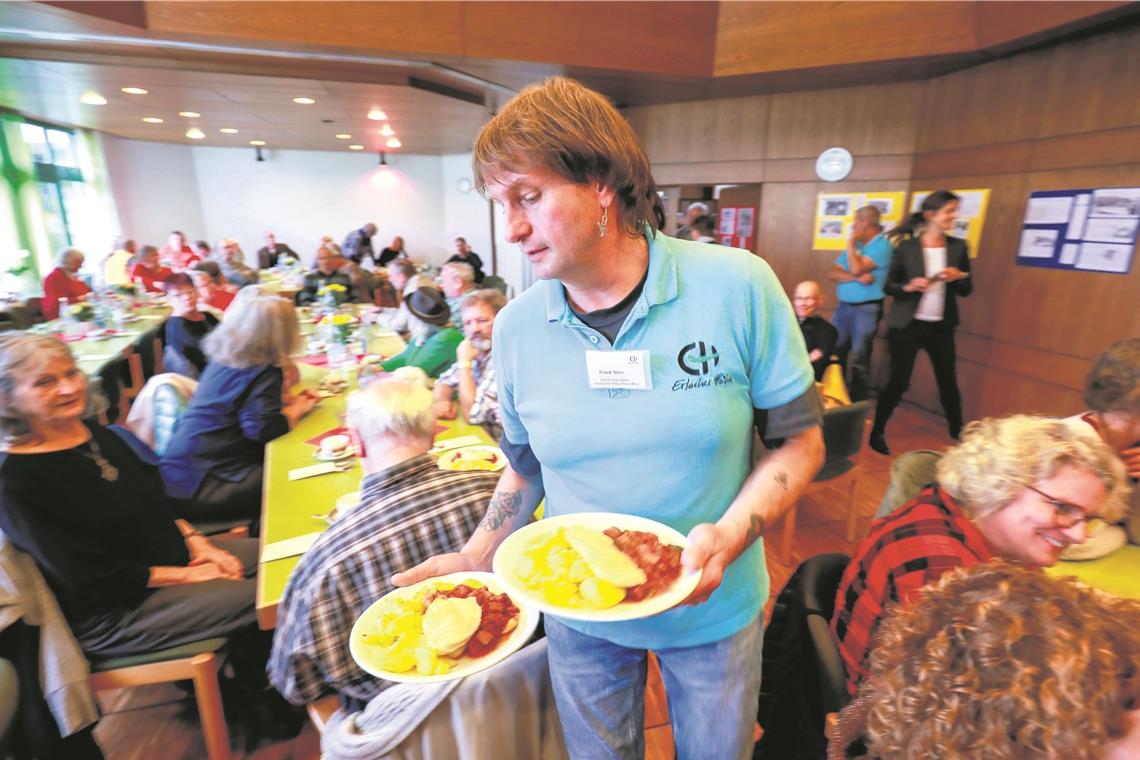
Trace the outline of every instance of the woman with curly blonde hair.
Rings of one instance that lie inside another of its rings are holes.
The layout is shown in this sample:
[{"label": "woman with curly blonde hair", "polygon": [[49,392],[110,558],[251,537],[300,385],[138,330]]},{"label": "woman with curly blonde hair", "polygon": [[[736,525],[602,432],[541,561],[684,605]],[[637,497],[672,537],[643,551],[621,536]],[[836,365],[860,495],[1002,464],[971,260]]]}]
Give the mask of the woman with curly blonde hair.
[{"label": "woman with curly blonde hair", "polygon": [[872,524],[868,537],[859,545],[841,580],[831,627],[846,667],[849,693],[854,694],[859,681],[866,675],[867,657],[876,628],[889,604],[909,604],[919,590],[949,570],[998,558],[1036,567],[1052,566],[1066,547],[1086,541],[1088,520],[1096,516],[1112,521],[1122,516],[1127,490],[1124,466],[1112,450],[1088,428],[1052,418],[1019,415],[970,423],[960,444],[948,450],[937,464],[936,483],[906,505]]},{"label": "woman with curly blonde hair", "polygon": [[841,730],[829,757],[843,757],[838,748],[865,719],[868,756],[884,760],[934,757],[988,760],[1120,760],[1140,756],[1140,602],[1108,596],[1069,578],[1056,579],[1000,561],[950,571],[905,608],[897,608],[882,622],[871,659],[870,677],[861,688],[858,700],[841,714]]}]

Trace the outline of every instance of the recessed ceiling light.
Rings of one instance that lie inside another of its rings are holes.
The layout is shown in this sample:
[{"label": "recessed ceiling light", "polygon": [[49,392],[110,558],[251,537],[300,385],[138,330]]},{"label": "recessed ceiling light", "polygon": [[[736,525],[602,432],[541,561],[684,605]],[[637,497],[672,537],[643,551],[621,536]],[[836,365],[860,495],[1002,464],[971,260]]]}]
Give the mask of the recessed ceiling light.
[{"label": "recessed ceiling light", "polygon": [[334,136],[338,139],[344,140],[351,139],[352,135],[345,133],[339,133]]},{"label": "recessed ceiling light", "polygon": [[379,131],[381,135],[388,137],[396,134],[389,124],[385,123]]},{"label": "recessed ceiling light", "polygon": [[265,141],[261,140],[252,140],[248,143],[253,146],[263,146],[266,144]]},{"label": "recessed ceiling light", "polygon": [[205,138],[205,133],[200,129],[196,127],[191,127],[186,131],[185,136],[190,139],[199,140]]},{"label": "recessed ceiling light", "polygon": [[357,151],[365,149],[364,148],[364,146],[359,144],[354,144],[349,146],[349,149]]},{"label": "recessed ceiling light", "polygon": [[188,118],[198,118],[202,115],[200,113],[191,111],[178,112],[180,116]]},{"label": "recessed ceiling light", "polygon": [[81,95],[80,99],[82,103],[89,105],[95,105],[97,106],[106,105],[107,101],[105,97],[95,92],[86,92]]},{"label": "recessed ceiling light", "polygon": [[314,99],[307,97],[295,97],[292,102],[299,104],[308,105],[315,104],[316,101]]},{"label": "recessed ceiling light", "polygon": [[398,148],[402,147],[402,142],[398,138],[394,137],[389,137],[385,143],[388,148]]},{"label": "recessed ceiling light", "polygon": [[386,114],[381,110],[376,107],[368,112],[367,117],[368,119],[382,121],[388,118],[387,117]]},{"label": "recessed ceiling light", "polygon": [[157,124],[165,123],[162,118],[154,117],[143,117],[142,121],[146,123]]},{"label": "recessed ceiling light", "polygon": [[224,134],[237,134],[240,130],[233,128],[220,128],[219,131]]},{"label": "recessed ceiling light", "polygon": [[135,87],[123,87],[120,91],[127,94],[138,95],[144,95],[148,94],[148,90],[143,88]]}]

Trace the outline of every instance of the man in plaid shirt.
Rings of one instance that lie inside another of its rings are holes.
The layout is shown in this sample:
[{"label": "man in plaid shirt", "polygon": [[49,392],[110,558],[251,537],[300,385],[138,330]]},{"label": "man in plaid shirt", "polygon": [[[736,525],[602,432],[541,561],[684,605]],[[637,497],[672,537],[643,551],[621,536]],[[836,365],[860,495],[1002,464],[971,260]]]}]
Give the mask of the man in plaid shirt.
[{"label": "man in plaid shirt", "polygon": [[338,692],[344,705],[370,700],[389,684],[363,672],[350,657],[348,639],[353,623],[366,608],[393,588],[390,577],[435,555],[459,550],[476,528],[486,510],[498,479],[496,473],[441,471],[429,454],[435,426],[431,393],[419,384],[396,379],[383,379],[350,396],[346,421],[362,457],[365,476],[361,485],[361,506],[340,517],[310,548],[291,575],[282,600],[268,668],[270,681],[290,703],[306,704],[329,692]]},{"label": "man in plaid shirt", "polygon": [[466,338],[457,348],[457,361],[437,379],[435,387],[436,415],[443,419],[455,419],[458,413],[453,398],[457,396],[463,416],[472,424],[482,425],[497,439],[501,436],[497,390],[494,367],[491,359],[493,324],[498,313],[506,303],[505,295],[495,290],[482,289],[469,292],[463,299],[461,307],[462,323]]}]

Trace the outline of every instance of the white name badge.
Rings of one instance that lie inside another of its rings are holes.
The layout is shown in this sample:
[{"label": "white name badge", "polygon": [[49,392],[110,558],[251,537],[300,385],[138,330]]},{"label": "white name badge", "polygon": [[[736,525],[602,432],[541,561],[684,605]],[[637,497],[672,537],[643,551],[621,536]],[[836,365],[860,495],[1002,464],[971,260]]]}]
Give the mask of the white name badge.
[{"label": "white name badge", "polygon": [[632,351],[586,351],[586,359],[589,387],[593,389],[611,389],[652,390],[650,362],[650,352],[646,349]]}]

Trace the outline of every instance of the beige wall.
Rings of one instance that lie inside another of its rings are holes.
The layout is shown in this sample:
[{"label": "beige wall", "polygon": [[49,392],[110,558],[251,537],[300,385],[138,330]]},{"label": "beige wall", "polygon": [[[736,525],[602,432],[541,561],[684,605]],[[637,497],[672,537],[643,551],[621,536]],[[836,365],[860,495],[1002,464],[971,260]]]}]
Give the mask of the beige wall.
[{"label": "beige wall", "polygon": [[[1018,267],[1015,258],[1026,199],[1033,190],[1140,184],[1140,28],[1125,29],[1001,60],[925,81],[632,108],[626,114],[643,140],[660,183],[763,182],[758,248],[789,290],[801,278],[825,279],[835,254],[810,249],[816,192],[945,187],[991,187],[989,212],[975,267],[975,294],[963,303],[963,326],[958,330],[959,374],[967,418],[1029,410],[1065,414],[1079,409],[1083,376],[1095,355],[1113,340],[1140,335],[1140,260],[1127,276]],[[847,147],[855,155],[855,168],[847,181],[823,184],[814,177],[814,157],[833,144]],[[921,359],[908,398],[929,409],[939,408],[928,361]],[[877,365],[882,374],[883,344],[879,344]]]}]

